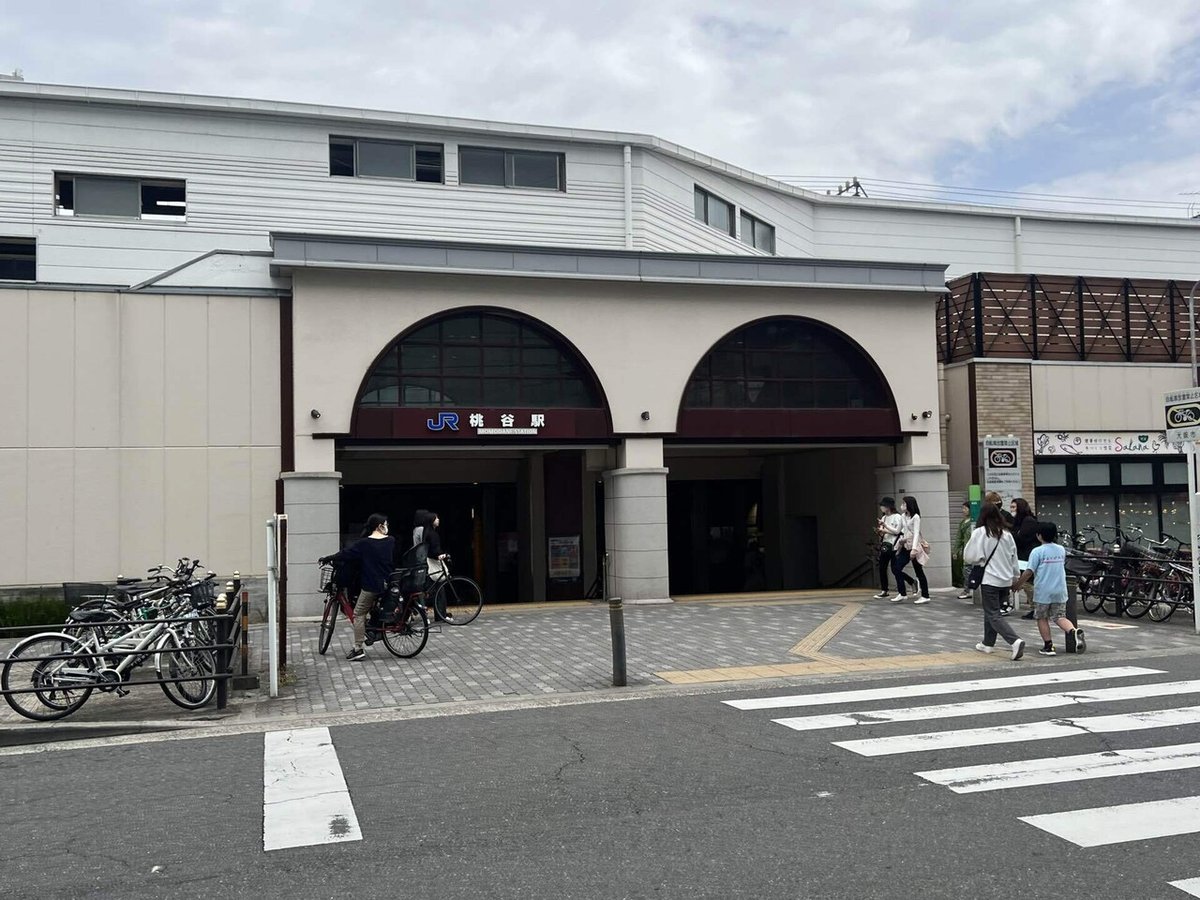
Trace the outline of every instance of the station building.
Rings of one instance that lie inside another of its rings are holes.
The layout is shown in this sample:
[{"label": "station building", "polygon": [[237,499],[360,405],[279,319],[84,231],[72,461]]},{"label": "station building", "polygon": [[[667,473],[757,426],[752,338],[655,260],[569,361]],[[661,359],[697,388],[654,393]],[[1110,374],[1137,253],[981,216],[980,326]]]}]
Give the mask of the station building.
[{"label": "station building", "polygon": [[[648,135],[531,126],[288,103],[0,81],[0,568],[0,586],[11,589],[70,580],[104,580],[186,553],[222,570],[265,571],[265,521],[276,511],[288,515],[288,597],[293,614],[317,611],[315,559],[339,547],[372,511],[388,513],[402,536],[415,509],[436,509],[455,567],[481,580],[488,601],[576,599],[592,593],[603,574],[609,594],[644,602],[684,595],[865,584],[878,496],[917,496],[933,551],[931,581],[949,583],[950,509],[977,473],[976,441],[991,430],[1024,428],[1031,451],[1043,435],[1149,431],[1151,399],[1189,379],[1177,330],[1164,357],[1146,358],[1148,342],[1113,360],[1089,349],[1067,361],[1038,350],[1022,360],[976,330],[976,280],[1095,279],[1162,283],[1178,327],[1178,286],[1200,269],[1200,233],[1193,221],[1072,215],[816,195]],[[1029,493],[1064,498],[1073,517],[1091,500],[1074,488],[1100,474],[1077,464],[1057,475],[1050,452],[1029,460]],[[1149,469],[1158,517],[1167,516],[1178,457],[1162,457]],[[1076,411],[1069,395],[1092,383],[1108,403],[1108,413]],[[1123,479],[1145,476],[1109,459],[1113,516],[1122,515]]]}]

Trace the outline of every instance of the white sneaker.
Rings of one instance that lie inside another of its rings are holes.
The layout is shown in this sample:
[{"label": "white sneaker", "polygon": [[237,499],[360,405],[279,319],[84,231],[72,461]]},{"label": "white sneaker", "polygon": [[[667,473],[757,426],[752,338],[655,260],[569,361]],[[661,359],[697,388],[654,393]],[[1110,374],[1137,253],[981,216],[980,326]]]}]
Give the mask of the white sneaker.
[{"label": "white sneaker", "polygon": [[914,605],[918,605],[923,604],[930,602],[931,598],[927,597],[920,597],[914,600]]},{"label": "white sneaker", "polygon": [[1011,645],[1012,659],[1015,661],[1020,659],[1024,653],[1025,645],[1025,641],[1019,638]]},{"label": "white sneaker", "polygon": [[886,599],[890,596],[888,591],[882,591],[873,595],[873,599]]},{"label": "white sneaker", "polygon": [[962,591],[957,595],[957,599],[964,600],[969,599],[973,599],[973,594],[968,591]]},{"label": "white sneaker", "polygon": [[991,654],[994,653],[995,649],[994,647],[988,646],[982,643],[978,643],[975,645],[975,649],[980,652],[987,654]]},{"label": "white sneaker", "polygon": [[901,602],[906,599],[906,595],[902,594],[898,594],[890,598],[890,602],[895,603]]}]

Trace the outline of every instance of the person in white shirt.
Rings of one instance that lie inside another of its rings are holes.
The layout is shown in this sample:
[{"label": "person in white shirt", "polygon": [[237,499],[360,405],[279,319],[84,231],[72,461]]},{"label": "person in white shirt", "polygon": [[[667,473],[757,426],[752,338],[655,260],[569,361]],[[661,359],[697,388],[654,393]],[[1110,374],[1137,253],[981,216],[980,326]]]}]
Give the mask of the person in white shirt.
[{"label": "person in white shirt", "polygon": [[921,594],[913,603],[917,605],[930,602],[928,584],[920,558],[926,559],[921,548],[920,515],[919,506],[916,499],[906,495],[903,499],[902,526],[902,536],[896,548],[896,555],[891,565],[897,582],[897,595],[890,600],[894,603],[901,602],[907,597],[906,586],[913,580],[905,574],[904,569],[911,562]]},{"label": "person in white shirt", "polygon": [[[903,517],[898,513],[893,497],[882,497],[879,506],[880,515],[876,529],[880,539],[878,562],[878,571],[881,587],[879,593],[874,596],[878,599],[885,599],[889,597],[889,574],[898,544],[903,534]],[[904,573],[903,578],[915,585],[916,581]],[[902,582],[897,581],[898,591]]]},{"label": "person in white shirt", "polygon": [[975,646],[982,653],[994,653],[997,635],[1002,636],[1011,647],[1011,656],[1014,661],[1022,658],[1025,644],[1001,613],[1002,606],[1007,605],[1013,583],[1019,577],[1017,548],[1012,534],[1006,527],[1000,509],[992,503],[984,503],[974,529],[963,553],[965,567],[980,565],[985,566],[981,588],[984,617],[983,641]]}]

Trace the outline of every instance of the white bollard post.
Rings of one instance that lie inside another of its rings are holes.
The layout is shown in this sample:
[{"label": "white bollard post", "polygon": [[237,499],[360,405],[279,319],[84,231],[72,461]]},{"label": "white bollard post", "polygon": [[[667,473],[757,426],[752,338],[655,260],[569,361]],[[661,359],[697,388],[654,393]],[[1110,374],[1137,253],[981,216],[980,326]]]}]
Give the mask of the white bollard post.
[{"label": "white bollard post", "polygon": [[278,593],[278,538],[277,519],[274,517],[267,521],[267,635],[269,678],[269,695],[272,699],[278,696],[279,660],[277,617]]}]

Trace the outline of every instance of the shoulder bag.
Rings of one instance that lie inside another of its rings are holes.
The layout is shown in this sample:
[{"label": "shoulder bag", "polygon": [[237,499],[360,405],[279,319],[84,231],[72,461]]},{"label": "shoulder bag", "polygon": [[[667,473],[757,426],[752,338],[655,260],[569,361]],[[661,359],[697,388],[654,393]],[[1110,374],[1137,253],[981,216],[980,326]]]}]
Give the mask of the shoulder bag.
[{"label": "shoulder bag", "polygon": [[972,591],[976,590],[981,586],[984,576],[986,568],[998,548],[1003,536],[1002,534],[1001,537],[996,539],[997,543],[982,565],[973,565],[968,574],[966,580],[966,589]]}]

